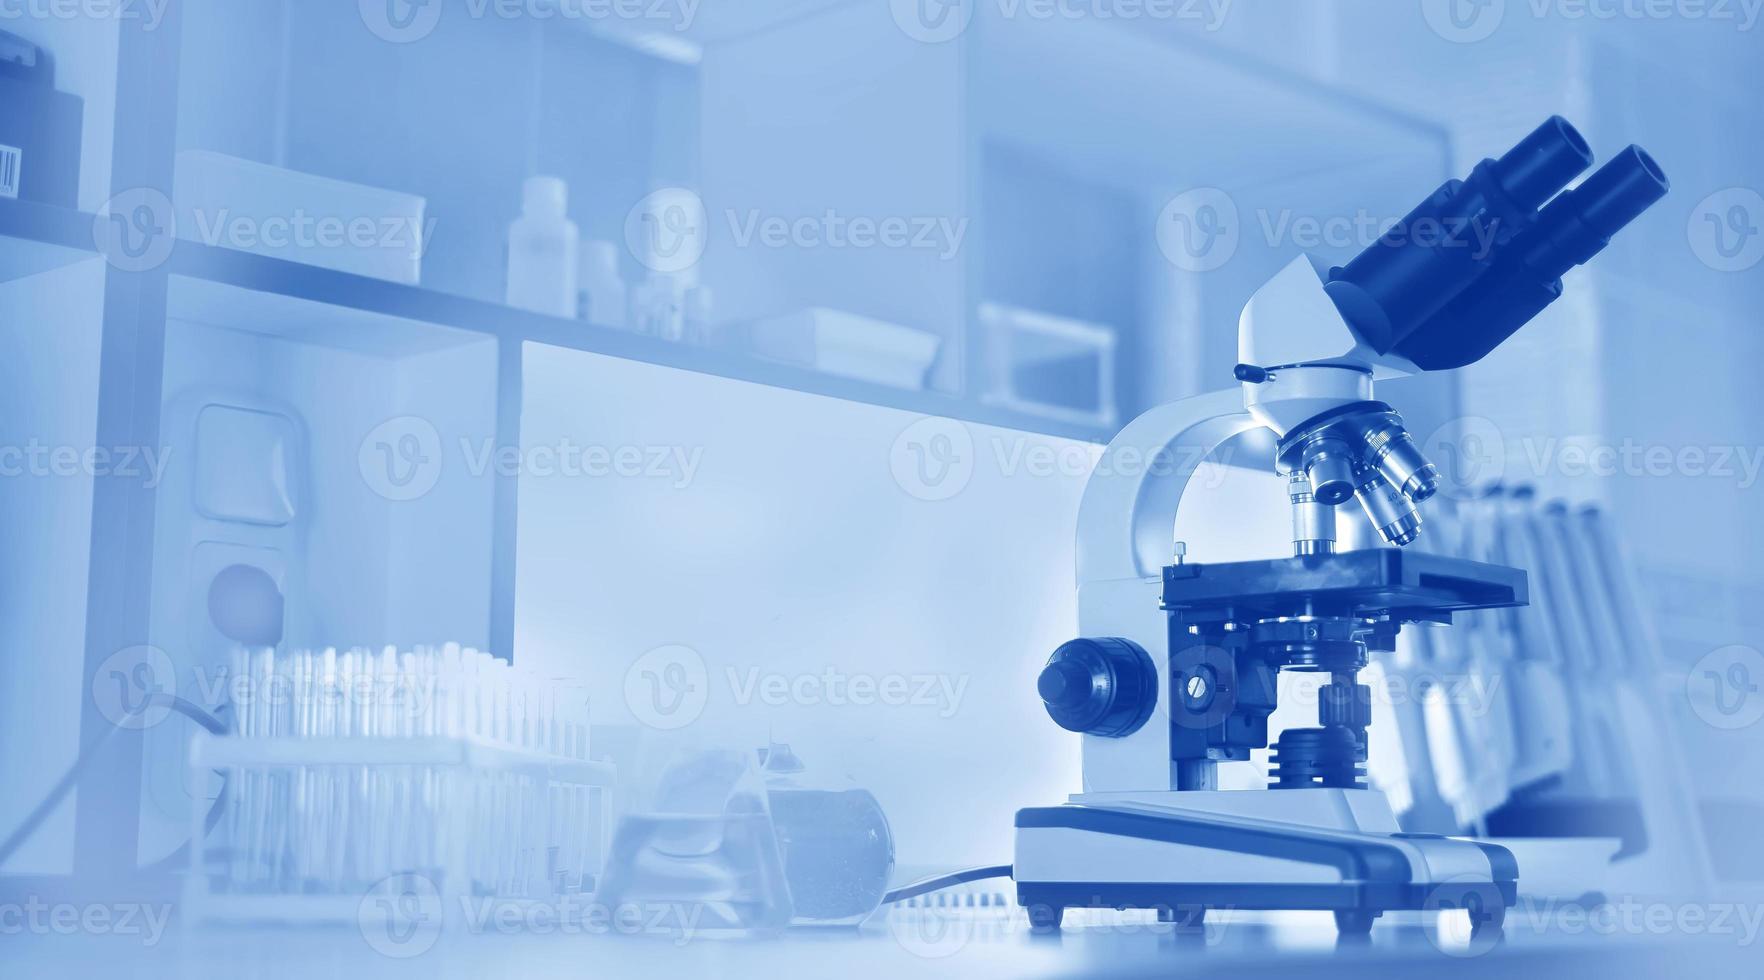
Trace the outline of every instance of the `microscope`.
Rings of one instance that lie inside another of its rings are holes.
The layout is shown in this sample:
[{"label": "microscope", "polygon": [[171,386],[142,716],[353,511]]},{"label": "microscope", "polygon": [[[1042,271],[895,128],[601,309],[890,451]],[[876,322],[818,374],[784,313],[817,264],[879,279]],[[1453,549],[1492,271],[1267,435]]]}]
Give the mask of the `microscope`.
[{"label": "microscope", "polygon": [[[1332,911],[1341,934],[1365,934],[1386,910],[1467,910],[1476,929],[1497,931],[1516,899],[1520,868],[1505,848],[1468,839],[1402,832],[1386,796],[1366,784],[1371,690],[1357,679],[1373,651],[1390,651],[1406,623],[1450,624],[1454,613],[1526,605],[1525,571],[1401,549],[1423,533],[1419,505],[1438,491],[1439,477],[1391,406],[1374,399],[1375,381],[1474,364],[1561,296],[1563,273],[1595,257],[1617,232],[1665,194],[1669,183],[1650,156],[1633,144],[1571,191],[1563,189],[1594,162],[1587,142],[1566,120],[1553,116],[1498,160],[1483,160],[1466,179],[1449,181],[1344,267],[1330,268],[1300,256],[1256,292],[1241,314],[1236,388],[1164,405],[1129,423],[1109,445],[1081,500],[1077,546],[1080,638],[1058,647],[1040,674],[1037,690],[1053,722],[1082,736],[1083,791],[1062,805],[1026,808],[1016,814],[1014,879],[1034,929],[1057,929],[1067,908],[1156,909],[1161,920],[1197,927],[1210,909]],[[1275,439],[1274,469],[1286,478],[1293,528],[1293,556],[1208,565],[1172,543],[1178,507],[1198,464],[1230,440],[1259,430]],[[1267,747],[1280,671],[1322,672],[1317,727],[1286,729],[1275,740],[1267,790],[1220,790],[1217,767]],[[1337,521],[1352,500],[1387,547],[1340,551]]]}]

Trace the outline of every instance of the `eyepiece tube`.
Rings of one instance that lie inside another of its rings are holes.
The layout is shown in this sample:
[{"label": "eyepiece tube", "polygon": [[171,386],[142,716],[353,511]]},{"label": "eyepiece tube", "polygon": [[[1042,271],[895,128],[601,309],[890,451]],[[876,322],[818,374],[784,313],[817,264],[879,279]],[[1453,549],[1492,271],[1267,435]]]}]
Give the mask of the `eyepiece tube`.
[{"label": "eyepiece tube", "polygon": [[1379,535],[1388,542],[1401,548],[1417,540],[1422,523],[1421,516],[1411,501],[1374,469],[1367,467],[1358,471],[1358,483],[1355,494]]},{"label": "eyepiece tube", "polygon": [[1615,234],[1667,194],[1669,182],[1658,164],[1641,148],[1632,144],[1573,190],[1561,196],[1542,211],[1535,227],[1522,241],[1526,265],[1553,279],[1576,265],[1585,263],[1601,251]]},{"label": "eyepiece tube", "polygon": [[1519,208],[1533,210],[1541,206],[1593,163],[1593,155],[1587,142],[1570,123],[1559,115],[1552,116],[1496,162],[1495,171],[1501,187]]},{"label": "eyepiece tube", "polygon": [[1670,184],[1661,168],[1643,149],[1632,144],[1589,177],[1571,193],[1579,206],[1582,219],[1587,225],[1609,239],[1667,193]]}]

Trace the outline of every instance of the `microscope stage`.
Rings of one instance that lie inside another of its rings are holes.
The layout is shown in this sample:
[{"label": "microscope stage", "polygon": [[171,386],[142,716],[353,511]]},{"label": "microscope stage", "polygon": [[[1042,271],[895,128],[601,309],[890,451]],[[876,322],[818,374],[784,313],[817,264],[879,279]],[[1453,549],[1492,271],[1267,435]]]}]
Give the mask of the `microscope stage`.
[{"label": "microscope stage", "polygon": [[1453,612],[1514,607],[1528,605],[1527,575],[1523,570],[1426,553],[1383,548],[1331,554],[1216,564],[1190,563],[1171,565],[1164,570],[1163,606],[1173,612],[1204,612],[1230,609],[1235,619],[1250,620],[1291,616],[1307,602],[1320,614],[1367,616],[1387,615],[1397,621],[1449,622]]}]

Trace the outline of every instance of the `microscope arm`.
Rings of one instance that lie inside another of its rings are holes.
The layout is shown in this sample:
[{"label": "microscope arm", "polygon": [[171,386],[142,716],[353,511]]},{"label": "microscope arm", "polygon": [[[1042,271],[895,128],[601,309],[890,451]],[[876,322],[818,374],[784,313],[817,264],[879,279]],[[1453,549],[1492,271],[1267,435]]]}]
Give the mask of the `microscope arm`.
[{"label": "microscope arm", "polygon": [[[1169,690],[1169,654],[1164,612],[1160,608],[1163,568],[1171,560],[1177,510],[1197,467],[1230,439],[1261,425],[1244,410],[1241,394],[1226,389],[1160,406],[1127,424],[1106,448],[1081,500],[1076,547],[1080,636],[1128,638],[1148,653],[1149,660],[1130,659],[1115,673],[1144,673],[1139,689],[1149,688],[1148,704],[1118,704],[1112,709],[1131,717],[1144,708],[1152,714],[1132,739],[1086,735],[1082,743],[1085,792],[1154,788],[1172,791],[1178,783],[1170,736],[1167,700],[1156,692]],[[1105,652],[1089,648],[1083,652],[1101,668]]]},{"label": "microscope arm", "polygon": [[1261,424],[1245,411],[1241,394],[1226,389],[1156,407],[1124,427],[1108,445],[1084,491],[1080,509],[1077,545],[1077,582],[1081,590],[1092,582],[1158,579],[1171,558],[1175,516],[1183,494],[1197,467],[1230,439]]}]

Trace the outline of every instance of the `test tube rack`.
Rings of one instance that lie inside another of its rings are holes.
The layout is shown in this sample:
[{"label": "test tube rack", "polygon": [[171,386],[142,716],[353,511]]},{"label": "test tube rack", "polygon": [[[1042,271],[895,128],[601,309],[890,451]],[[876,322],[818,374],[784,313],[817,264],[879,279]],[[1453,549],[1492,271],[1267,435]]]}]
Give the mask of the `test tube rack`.
[{"label": "test tube rack", "polygon": [[213,808],[195,808],[184,907],[189,922],[318,924],[358,922],[366,904],[390,892],[438,901],[449,922],[469,898],[511,903],[556,901],[593,892],[609,849],[616,775],[613,765],[589,759],[587,696],[572,680],[533,676],[479,651],[449,644],[408,650],[236,650],[230,687],[231,733],[195,736],[186,759],[192,786],[221,776],[221,795]]}]

